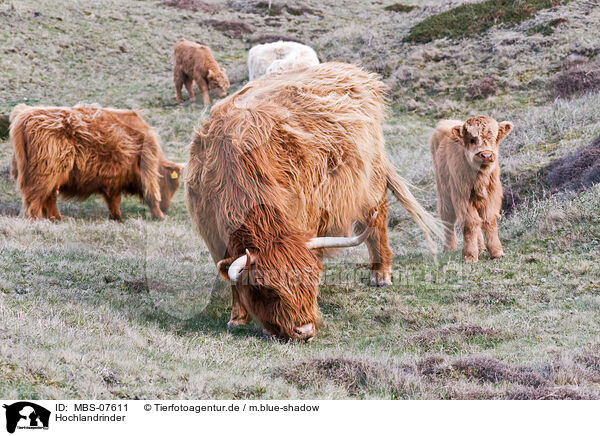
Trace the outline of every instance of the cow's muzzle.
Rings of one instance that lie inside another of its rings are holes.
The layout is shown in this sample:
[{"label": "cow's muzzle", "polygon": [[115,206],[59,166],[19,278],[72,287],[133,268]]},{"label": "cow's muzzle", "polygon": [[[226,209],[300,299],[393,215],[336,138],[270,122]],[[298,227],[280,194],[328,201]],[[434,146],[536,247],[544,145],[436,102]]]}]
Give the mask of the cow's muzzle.
[{"label": "cow's muzzle", "polygon": [[495,161],[495,155],[493,152],[487,151],[483,151],[476,154],[476,156],[482,161],[486,163],[491,163]]}]

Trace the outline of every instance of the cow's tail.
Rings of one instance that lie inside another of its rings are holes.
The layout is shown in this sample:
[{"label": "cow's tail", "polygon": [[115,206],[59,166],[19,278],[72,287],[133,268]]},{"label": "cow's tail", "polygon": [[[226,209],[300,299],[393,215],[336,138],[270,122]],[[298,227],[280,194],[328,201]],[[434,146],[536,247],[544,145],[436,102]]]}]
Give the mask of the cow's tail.
[{"label": "cow's tail", "polygon": [[443,240],[443,232],[441,222],[423,208],[413,195],[408,188],[407,183],[396,171],[392,165],[388,163],[386,168],[387,186],[392,192],[399,202],[411,215],[423,232],[427,240],[431,252],[437,254],[437,245],[434,241],[434,237]]},{"label": "cow's tail", "polygon": [[13,153],[10,174],[13,180],[15,180],[19,186],[22,186],[21,181],[24,176],[27,163],[27,147],[26,132],[25,132],[27,121],[29,117],[25,114],[23,112],[27,105],[21,104],[15,107],[11,113],[9,120],[10,120],[10,128],[9,132],[10,138],[13,148]]}]

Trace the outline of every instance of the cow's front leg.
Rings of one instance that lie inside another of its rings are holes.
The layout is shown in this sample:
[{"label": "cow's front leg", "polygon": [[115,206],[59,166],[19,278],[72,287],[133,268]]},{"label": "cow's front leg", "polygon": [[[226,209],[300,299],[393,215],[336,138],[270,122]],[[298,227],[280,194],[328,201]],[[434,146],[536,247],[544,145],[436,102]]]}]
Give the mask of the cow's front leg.
[{"label": "cow's front leg", "polygon": [[120,209],[121,193],[116,193],[112,194],[102,194],[107,204],[109,211],[109,218],[116,221],[122,222],[122,217]]},{"label": "cow's front leg", "polygon": [[248,312],[241,301],[236,285],[231,285],[232,293],[232,309],[230,319],[227,325],[227,329],[241,325],[245,325],[249,322],[250,316]]},{"label": "cow's front leg", "polygon": [[165,217],[163,213],[160,208],[159,203],[158,201],[152,201],[149,205],[150,211],[153,218],[154,219],[160,221],[164,221]]},{"label": "cow's front leg", "polygon": [[498,258],[504,256],[502,245],[499,239],[498,234],[497,221],[495,217],[494,218],[483,221],[482,225],[483,233],[485,234],[486,244],[489,255],[491,259]]},{"label": "cow's front leg", "polygon": [[[389,244],[387,229],[387,225],[388,207],[387,200],[383,200],[378,207],[378,214],[373,224],[374,228],[366,241],[370,256],[371,264],[371,275],[370,286],[387,286],[392,284],[391,279],[391,263],[392,253]],[[357,224],[357,231],[361,232],[365,230],[370,218],[370,216],[363,221]]]},{"label": "cow's front leg", "polygon": [[204,106],[209,106],[210,104],[210,100],[208,84],[204,78],[198,75],[196,75],[195,80],[198,87],[201,92],[203,98],[203,102]]},{"label": "cow's front leg", "polygon": [[465,262],[470,263],[478,261],[479,247],[479,237],[481,233],[481,220],[473,216],[467,216],[463,224],[463,237],[464,239],[463,256]]}]

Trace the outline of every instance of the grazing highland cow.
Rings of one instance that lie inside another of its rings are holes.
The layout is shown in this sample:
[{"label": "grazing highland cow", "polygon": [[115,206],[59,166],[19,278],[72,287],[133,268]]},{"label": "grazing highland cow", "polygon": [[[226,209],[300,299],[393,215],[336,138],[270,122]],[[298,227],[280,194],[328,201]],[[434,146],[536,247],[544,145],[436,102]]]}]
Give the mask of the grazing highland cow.
[{"label": "grazing highland cow", "polygon": [[288,72],[320,64],[316,53],[311,47],[292,41],[279,41],[276,42],[258,45],[251,48],[248,55],[249,80],[253,80],[261,76],[274,72]]},{"label": "grazing highland cow", "polygon": [[56,207],[56,198],[59,193],[66,197],[86,198],[95,193],[101,194],[107,203],[112,219],[121,220],[120,201],[123,192],[140,196],[144,199],[155,219],[163,220],[173,195],[179,186],[182,167],[165,159],[155,135],[148,124],[134,111],[102,108],[93,106],[57,107],[31,107],[21,104],[12,110],[10,135],[14,150],[12,176],[17,181],[23,196],[22,212],[26,217],[37,219],[43,216],[55,220],[62,218]]},{"label": "grazing highland cow", "polygon": [[[372,259],[372,285],[385,285],[391,282],[391,252],[388,242],[386,189],[390,188],[404,207],[409,211],[431,242],[431,233],[438,230],[438,224],[417,202],[386,157],[381,123],[384,115],[384,86],[374,75],[348,64],[326,63],[298,72],[255,80],[233,95],[215,105],[192,141],[186,176],[186,203],[197,229],[207,245],[220,273],[232,282],[233,304],[229,326],[246,323],[251,316],[261,323],[265,334],[283,338],[306,339],[313,337],[320,318],[317,303],[318,285],[322,267],[320,260],[321,249],[357,245],[365,239]],[[349,237],[354,223],[362,233],[360,237]]]},{"label": "grazing highland cow", "polygon": [[210,48],[181,38],[174,44],[174,68],[173,77],[176,93],[176,98],[178,103],[183,102],[181,91],[183,85],[185,85],[190,100],[195,102],[195,96],[193,88],[195,82],[202,94],[204,106],[208,106],[210,102],[209,90],[214,90],[219,97],[226,97],[230,84],[224,68],[219,67]]},{"label": "grazing highland cow", "polygon": [[487,249],[491,258],[503,257],[503,249],[498,236],[497,223],[502,201],[502,190],[498,160],[498,143],[514,128],[510,122],[498,122],[490,117],[478,116],[469,119],[465,122],[450,120],[444,120],[439,122],[431,138],[430,144],[434,165],[438,196],[438,212],[445,226],[445,251],[453,251],[457,249],[455,226],[458,219],[463,229],[464,239],[463,255],[466,262],[477,262],[479,252]]}]

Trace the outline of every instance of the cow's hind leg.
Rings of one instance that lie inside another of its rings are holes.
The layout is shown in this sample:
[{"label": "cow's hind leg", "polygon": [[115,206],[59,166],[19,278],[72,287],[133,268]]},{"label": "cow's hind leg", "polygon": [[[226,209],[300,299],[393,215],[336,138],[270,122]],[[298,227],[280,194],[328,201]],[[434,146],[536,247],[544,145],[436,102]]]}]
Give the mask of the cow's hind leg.
[{"label": "cow's hind leg", "polygon": [[53,190],[53,192],[48,196],[43,204],[43,212],[45,217],[49,219],[55,221],[59,221],[63,219],[57,208],[56,204],[57,194],[57,190]]},{"label": "cow's hind leg", "polygon": [[479,252],[482,252],[486,250],[486,248],[484,238],[483,231],[479,233],[478,238],[478,242]]},{"label": "cow's hind leg", "polygon": [[[374,228],[366,241],[370,256],[371,266],[371,278],[370,282],[371,286],[384,286],[391,285],[391,266],[392,252],[389,246],[387,230],[388,204],[386,199],[380,203],[378,210],[378,214],[373,224]],[[370,216],[357,224],[357,231],[362,232],[365,228],[370,220]]]},{"label": "cow's hind leg", "polygon": [[32,219],[41,219],[43,215],[43,207],[42,200],[38,197],[27,200],[27,206],[26,217]]},{"label": "cow's hind leg", "polygon": [[456,225],[457,219],[453,204],[449,198],[439,198],[439,211],[440,217],[443,223],[445,238],[443,250],[446,252],[457,251]]},{"label": "cow's hind leg", "polygon": [[175,66],[173,74],[173,79],[176,92],[176,99],[177,103],[181,103],[183,102],[182,93],[182,88],[184,84],[184,74],[179,67]]},{"label": "cow's hind leg", "polygon": [[193,78],[188,76],[184,76],[184,83],[186,90],[187,90],[190,101],[195,102],[196,98],[194,92],[194,83]]},{"label": "cow's hind leg", "polygon": [[[32,219],[40,219],[43,217],[44,207],[46,200],[50,194],[46,189],[41,190],[27,187],[22,187],[23,199],[24,217]],[[40,183],[40,186],[47,186],[47,184]]]}]

